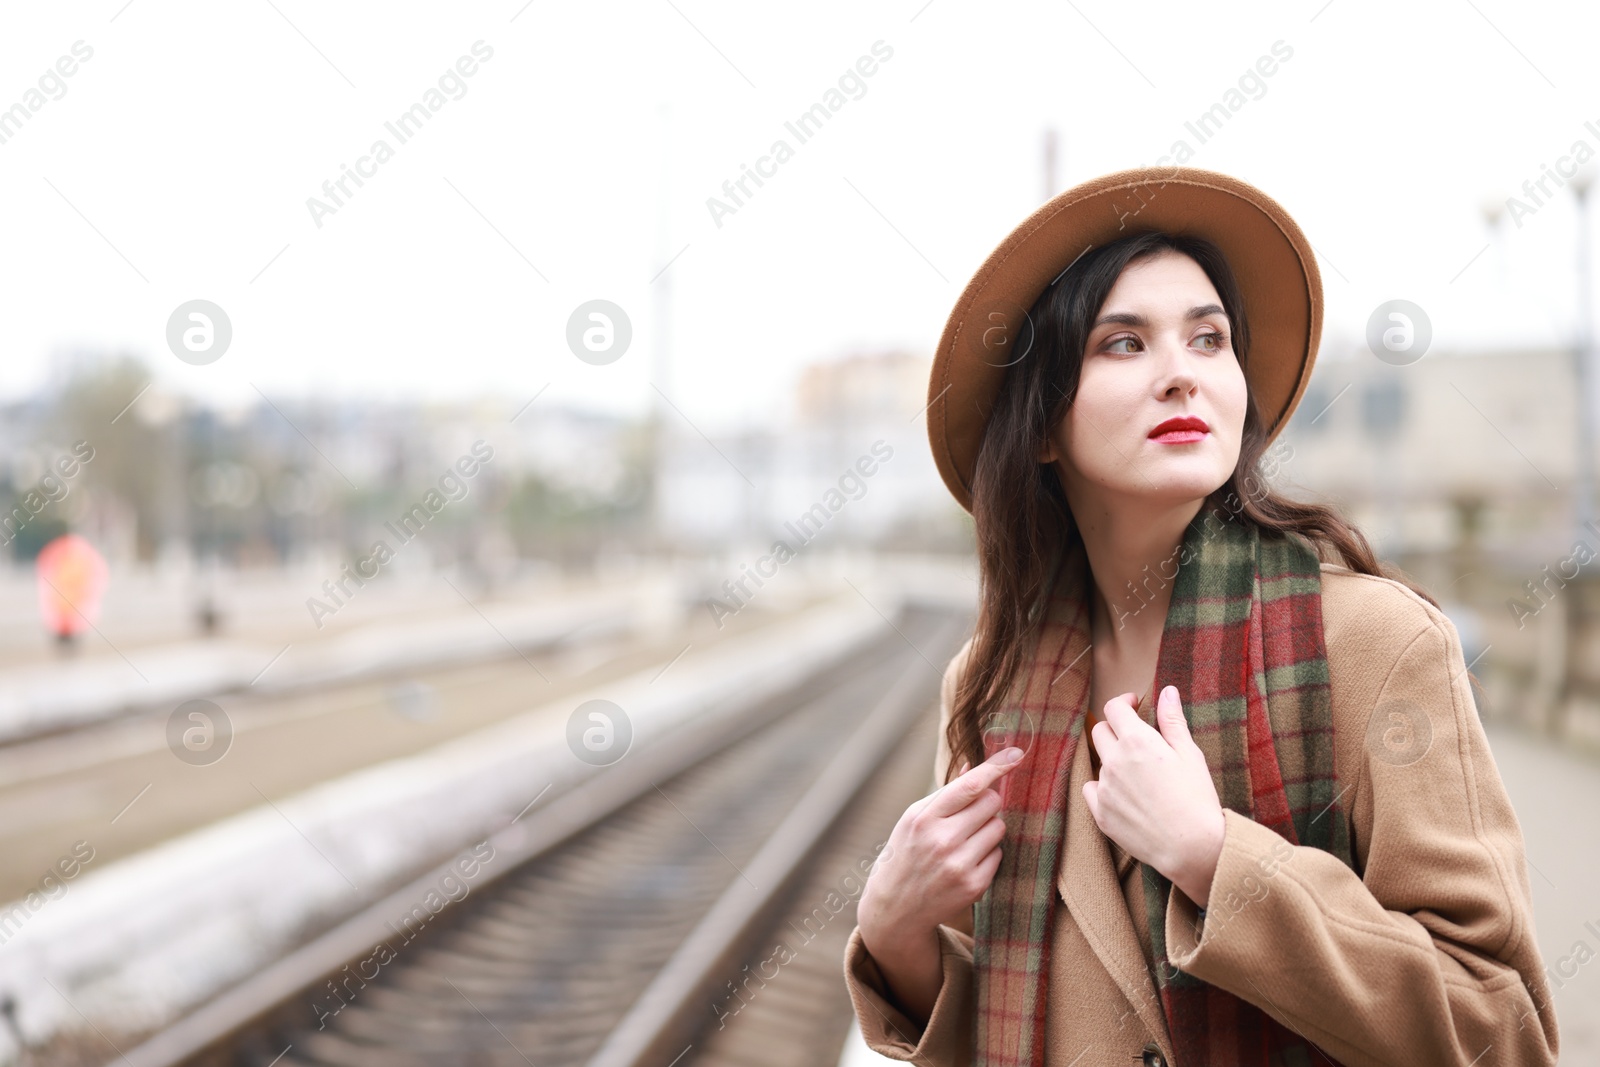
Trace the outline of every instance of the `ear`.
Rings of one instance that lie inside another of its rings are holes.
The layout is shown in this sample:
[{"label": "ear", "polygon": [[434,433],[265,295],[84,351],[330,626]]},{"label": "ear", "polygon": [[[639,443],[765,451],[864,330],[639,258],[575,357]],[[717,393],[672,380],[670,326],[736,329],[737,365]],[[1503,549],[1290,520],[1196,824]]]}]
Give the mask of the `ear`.
[{"label": "ear", "polygon": [[1037,458],[1039,463],[1044,464],[1054,463],[1057,458],[1057,452],[1054,440],[1050,437],[1046,437],[1040,448]]}]

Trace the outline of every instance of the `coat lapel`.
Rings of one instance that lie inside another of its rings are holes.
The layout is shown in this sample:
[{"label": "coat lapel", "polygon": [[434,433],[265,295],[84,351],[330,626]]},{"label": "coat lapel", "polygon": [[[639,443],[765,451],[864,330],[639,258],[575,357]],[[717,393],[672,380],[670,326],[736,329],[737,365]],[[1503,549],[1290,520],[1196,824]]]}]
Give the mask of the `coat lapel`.
[{"label": "coat lapel", "polygon": [[[1089,755],[1090,737],[1085,733],[1076,745],[1067,794],[1067,820],[1057,887],[1067,907],[1094,952],[1151,1033],[1157,1035],[1163,1048],[1172,1047],[1165,1018],[1126,903],[1109,841],[1096,824],[1082,795],[1082,785],[1093,778]],[[1146,721],[1153,721],[1149,693],[1137,708]],[[1134,862],[1130,858],[1123,861],[1123,872]]]}]

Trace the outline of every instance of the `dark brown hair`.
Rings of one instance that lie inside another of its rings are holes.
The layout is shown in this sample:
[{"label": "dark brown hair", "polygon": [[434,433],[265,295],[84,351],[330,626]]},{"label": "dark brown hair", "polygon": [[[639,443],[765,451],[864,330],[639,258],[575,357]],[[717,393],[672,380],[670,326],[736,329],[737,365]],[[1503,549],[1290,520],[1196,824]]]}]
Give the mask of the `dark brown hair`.
[{"label": "dark brown hair", "polygon": [[[980,605],[970,652],[955,691],[946,736],[951,758],[945,774],[948,782],[965,758],[975,765],[985,759],[980,724],[1000,706],[1023,664],[1026,640],[1038,620],[1066,546],[1077,531],[1054,465],[1038,462],[1039,450],[1074,400],[1091,326],[1119,276],[1131,262],[1171,251],[1190,257],[1203,269],[1217,292],[1232,328],[1232,347],[1242,369],[1248,367],[1249,329],[1240,291],[1224,256],[1214,244],[1200,237],[1152,231],[1130,235],[1082,255],[1040,295],[1030,311],[984,432],[971,485],[981,583]],[[1437,608],[1435,599],[1396,568],[1379,562],[1364,535],[1328,504],[1294,502],[1274,491],[1261,467],[1268,435],[1252,391],[1246,406],[1239,459],[1228,480],[1206,498],[1201,509],[1255,526],[1268,536],[1303,535],[1325,561],[1330,548],[1351,571],[1397,579]]]}]

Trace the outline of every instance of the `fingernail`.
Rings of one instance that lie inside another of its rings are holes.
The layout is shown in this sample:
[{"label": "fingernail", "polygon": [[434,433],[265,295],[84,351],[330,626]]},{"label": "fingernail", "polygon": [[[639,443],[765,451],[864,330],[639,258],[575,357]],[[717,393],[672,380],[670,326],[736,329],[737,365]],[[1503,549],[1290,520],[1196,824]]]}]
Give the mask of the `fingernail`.
[{"label": "fingernail", "polygon": [[1002,765],[1007,765],[1016,763],[1021,759],[1024,753],[1022,749],[1014,746],[1007,748],[996,755],[995,762]]}]

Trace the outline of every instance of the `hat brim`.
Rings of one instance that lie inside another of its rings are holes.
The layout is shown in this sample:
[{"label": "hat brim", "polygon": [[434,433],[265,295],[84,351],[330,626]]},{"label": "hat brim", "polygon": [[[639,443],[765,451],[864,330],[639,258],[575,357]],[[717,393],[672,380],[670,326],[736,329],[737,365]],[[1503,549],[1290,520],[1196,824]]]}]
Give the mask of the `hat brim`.
[{"label": "hat brim", "polygon": [[1267,194],[1229,175],[1192,168],[1151,166],[1107,174],[1061,193],[1036,210],[994,249],[970,279],[948,318],[936,352],[930,380],[927,425],[934,459],[947,486],[965,510],[972,510],[971,485],[979,448],[1024,318],[1042,291],[1083,253],[1131,233],[1154,230],[1205,237],[1219,247],[1233,271],[1248,315],[1250,346],[1246,376],[1271,440],[1289,419],[1308,382],[1321,336],[1323,287],[1312,247],[1290,215]]}]

